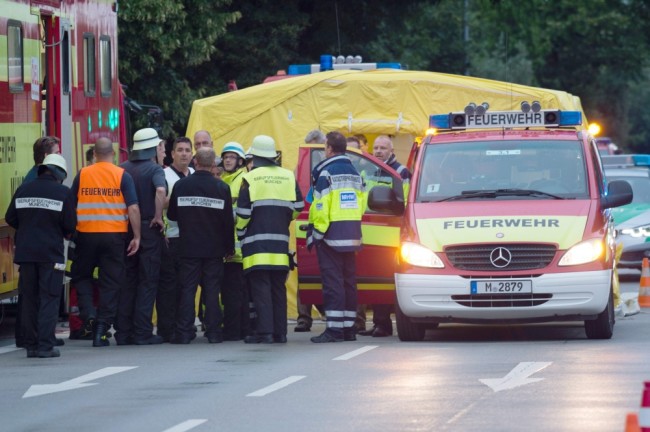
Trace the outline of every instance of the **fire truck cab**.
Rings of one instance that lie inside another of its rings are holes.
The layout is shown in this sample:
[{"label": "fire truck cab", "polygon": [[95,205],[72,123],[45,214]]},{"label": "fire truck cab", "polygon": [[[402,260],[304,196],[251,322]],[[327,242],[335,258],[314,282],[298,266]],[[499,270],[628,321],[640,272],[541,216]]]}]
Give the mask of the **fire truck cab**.
[{"label": "fire truck cab", "polygon": [[406,206],[400,206],[394,189],[378,186],[369,191],[369,206],[375,211],[401,218],[401,232],[395,270],[397,329],[402,341],[423,340],[426,329],[448,322],[479,324],[524,323],[554,321],[584,321],[587,338],[611,339],[614,325],[613,284],[615,261],[614,225],[610,209],[630,202],[633,194],[628,183],[617,181],[606,183],[597,146],[582,124],[582,113],[556,110],[542,110],[539,103],[522,103],[522,111],[491,112],[488,105],[469,104],[463,112],[430,116],[430,127],[438,130],[428,135],[417,148],[412,167],[413,176]]}]

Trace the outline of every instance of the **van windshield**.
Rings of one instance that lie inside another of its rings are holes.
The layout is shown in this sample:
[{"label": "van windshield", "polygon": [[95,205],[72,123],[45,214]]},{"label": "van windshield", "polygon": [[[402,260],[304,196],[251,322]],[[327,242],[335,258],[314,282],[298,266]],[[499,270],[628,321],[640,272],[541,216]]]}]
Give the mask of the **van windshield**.
[{"label": "van windshield", "polygon": [[429,202],[459,200],[519,200],[542,199],[589,199],[584,155],[581,141],[538,140],[537,141],[488,141],[442,144],[428,144],[422,160],[416,202]]}]

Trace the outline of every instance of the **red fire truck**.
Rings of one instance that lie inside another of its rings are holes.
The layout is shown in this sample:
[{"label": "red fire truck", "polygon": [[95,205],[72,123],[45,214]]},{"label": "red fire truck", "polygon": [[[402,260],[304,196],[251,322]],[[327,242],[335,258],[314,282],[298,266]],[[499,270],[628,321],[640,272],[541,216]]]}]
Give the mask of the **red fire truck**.
[{"label": "red fire truck", "polygon": [[67,161],[71,174],[67,181],[71,182],[74,175],[85,163],[85,151],[101,136],[108,137],[113,141],[119,161],[127,159],[127,121],[123,107],[124,96],[118,80],[117,53],[117,1],[89,0],[0,0],[0,299],[15,295],[18,275],[13,263],[13,245],[11,231],[3,218],[12,196],[33,164],[32,145],[39,136],[50,135],[61,138],[61,153]]}]

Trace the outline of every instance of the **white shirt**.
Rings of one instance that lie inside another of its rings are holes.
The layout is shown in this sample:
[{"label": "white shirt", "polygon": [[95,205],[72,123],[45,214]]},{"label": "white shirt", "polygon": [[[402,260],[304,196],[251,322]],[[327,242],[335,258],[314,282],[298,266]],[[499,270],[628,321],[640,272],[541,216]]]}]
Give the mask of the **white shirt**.
[{"label": "white shirt", "polygon": [[[168,188],[168,198],[170,197],[173,189],[174,184],[181,178],[177,173],[172,167],[168,167],[164,169],[164,172]],[[172,221],[166,218],[167,223],[166,238],[179,238],[179,229],[178,225],[176,221]],[[194,168],[188,167],[190,176],[194,172]],[[166,210],[165,215],[166,217]]]}]

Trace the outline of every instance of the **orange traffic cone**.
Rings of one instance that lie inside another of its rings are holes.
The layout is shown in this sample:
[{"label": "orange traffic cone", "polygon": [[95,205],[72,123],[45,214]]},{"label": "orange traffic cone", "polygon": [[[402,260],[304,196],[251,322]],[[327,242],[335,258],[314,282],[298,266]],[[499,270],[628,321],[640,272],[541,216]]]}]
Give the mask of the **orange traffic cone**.
[{"label": "orange traffic cone", "polygon": [[648,258],[644,256],[642,263],[642,269],[640,281],[639,294],[638,302],[640,307],[650,307],[650,262]]},{"label": "orange traffic cone", "polygon": [[637,414],[633,413],[628,413],[626,419],[626,425],[625,432],[641,432],[641,431]]},{"label": "orange traffic cone", "polygon": [[642,432],[650,432],[650,381],[646,381],[644,384],[644,390],[642,396],[641,402],[641,406],[639,410],[638,419],[639,427]]}]

